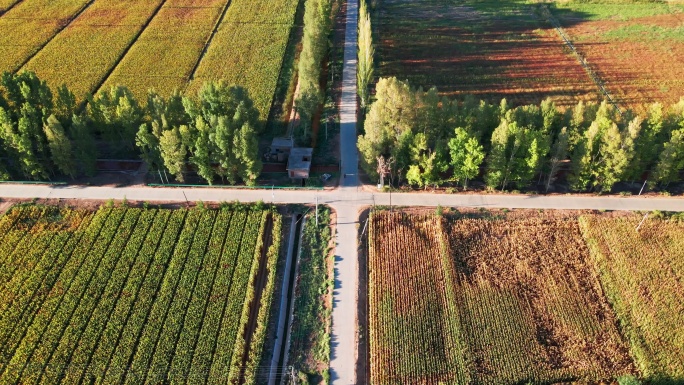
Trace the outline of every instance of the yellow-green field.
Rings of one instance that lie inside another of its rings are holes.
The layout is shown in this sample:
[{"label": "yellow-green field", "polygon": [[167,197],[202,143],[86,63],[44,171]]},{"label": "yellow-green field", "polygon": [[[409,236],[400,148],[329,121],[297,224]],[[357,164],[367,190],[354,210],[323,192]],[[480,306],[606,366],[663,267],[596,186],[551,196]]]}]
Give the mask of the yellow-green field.
[{"label": "yellow-green field", "polygon": [[0,3],[0,10],[6,10],[0,17],[0,70],[14,72],[25,70],[33,71],[53,88],[65,84],[80,98],[115,85],[123,85],[132,90],[139,100],[144,100],[149,89],[153,89],[165,97],[175,91],[195,93],[204,81],[222,79],[248,89],[264,120],[268,114],[299,0],[154,0],[133,2],[122,0],[25,0],[17,3],[13,0],[5,0]]}]

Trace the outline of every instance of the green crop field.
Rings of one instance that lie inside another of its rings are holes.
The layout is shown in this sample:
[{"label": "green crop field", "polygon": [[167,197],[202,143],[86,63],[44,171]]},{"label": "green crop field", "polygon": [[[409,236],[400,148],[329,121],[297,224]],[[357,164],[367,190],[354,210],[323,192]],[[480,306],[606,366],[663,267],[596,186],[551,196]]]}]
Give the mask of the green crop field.
[{"label": "green crop field", "polygon": [[646,221],[638,233],[635,229],[643,216],[631,214],[586,215],[526,212],[495,215],[474,214],[458,215],[411,214],[377,211],[372,213],[369,225],[368,327],[370,380],[373,384],[422,383],[492,384],[613,383],[618,378],[622,384],[630,376],[641,377],[654,384],[675,384],[684,380],[684,335],[682,331],[684,256],[684,223],[653,218]]},{"label": "green crop field", "polygon": [[154,0],[133,2],[122,0],[24,0],[0,2],[0,29],[0,71],[32,70],[53,88],[66,84],[79,99],[115,85],[126,85],[139,100],[145,100],[148,90],[153,89],[163,96],[168,96],[175,91],[194,94],[206,80],[223,80],[247,88],[264,121],[268,115],[299,0],[189,0]]},{"label": "green crop field", "polygon": [[213,210],[200,208],[175,210],[103,207],[96,211],[35,205],[15,206],[0,219],[0,313],[0,384],[68,383],[135,384],[186,383],[190,384],[221,383],[243,377],[251,384],[261,356],[275,279],[275,265],[279,248],[280,215],[254,207],[234,206]]}]

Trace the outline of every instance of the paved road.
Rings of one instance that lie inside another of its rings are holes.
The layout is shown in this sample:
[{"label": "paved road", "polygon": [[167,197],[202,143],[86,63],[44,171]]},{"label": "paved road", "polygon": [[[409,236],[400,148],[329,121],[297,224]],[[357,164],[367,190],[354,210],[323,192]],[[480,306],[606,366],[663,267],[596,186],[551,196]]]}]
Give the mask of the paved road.
[{"label": "paved road", "polygon": [[336,245],[334,271],[335,275],[333,297],[333,304],[331,338],[331,361],[330,366],[331,384],[336,385],[356,384],[356,367],[358,339],[357,301],[358,291],[358,257],[357,224],[359,207],[358,194],[358,161],[356,144],[357,132],[357,38],[358,0],[348,0],[347,4],[342,83],[342,93],[340,103],[340,145],[342,182],[338,193],[341,197],[330,199],[336,201],[334,207],[337,215],[336,230]]},{"label": "paved road", "polygon": [[[337,210],[340,223],[348,214],[355,215],[362,206],[373,205],[390,205],[389,193],[379,193],[357,192],[356,186],[347,186],[330,191],[268,190],[248,190],[205,188],[99,187],[24,185],[2,184],[0,188],[0,198],[47,198],[104,200],[109,199],[124,199],[142,201],[197,202],[195,201],[216,202],[237,200],[247,202],[263,201],[269,203],[315,203],[317,196],[319,203],[330,205]],[[393,193],[390,198],[393,206],[423,206],[507,208],[558,209],[636,210],[684,211],[684,198],[658,197],[610,197],[561,195],[557,196],[474,194]],[[356,216],[350,221],[357,221]]]}]

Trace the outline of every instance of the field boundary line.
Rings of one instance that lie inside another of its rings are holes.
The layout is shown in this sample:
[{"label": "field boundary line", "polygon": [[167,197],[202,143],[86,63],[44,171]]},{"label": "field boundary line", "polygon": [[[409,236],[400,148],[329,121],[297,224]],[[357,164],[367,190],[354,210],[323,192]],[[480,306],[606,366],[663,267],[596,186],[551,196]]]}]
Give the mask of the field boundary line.
[{"label": "field boundary line", "polygon": [[558,33],[566,45],[569,47],[580,64],[585,70],[589,76],[603,94],[613,106],[616,111],[622,116],[624,116],[622,110],[618,104],[606,88],[604,83],[596,71],[593,70],[584,57],[576,48],[572,41],[565,32],[559,21],[556,19],[550,11],[547,5],[540,5],[540,9],[544,17],[554,28]]},{"label": "field boundary line", "polygon": [[67,20],[69,21],[59,28],[49,39],[39,46],[37,50],[31,54],[17,67],[11,72],[16,73],[24,67],[40,52],[50,43],[54,40],[54,38],[62,32],[74,22],[89,6],[93,4],[95,0],[89,0],[86,4],[75,13],[72,17]]},{"label": "field boundary line", "polygon": [[16,6],[20,3],[24,1],[25,0],[18,0],[16,1],[4,10],[5,11],[0,12],[0,16],[3,16],[10,11]]},{"label": "field boundary line", "polygon": [[[151,22],[158,14],[161,8],[166,4],[167,0],[162,0],[138,31],[128,45],[122,52],[117,59],[115,63],[103,76],[99,82],[94,88],[92,93],[94,97],[100,90],[106,81],[116,69],[120,64],[123,58],[127,55],[130,50],[137,42],[139,38],[142,34],[147,28]],[[81,105],[76,110],[82,110],[88,102],[84,100]]]},{"label": "field boundary line", "polygon": [[211,33],[207,39],[203,48],[194,65],[186,82],[184,93],[187,89],[191,81],[194,80],[196,72],[200,65],[220,26],[222,24],[226,14],[232,3],[232,0],[227,0],[226,4],[225,4],[221,13],[217,19]]}]

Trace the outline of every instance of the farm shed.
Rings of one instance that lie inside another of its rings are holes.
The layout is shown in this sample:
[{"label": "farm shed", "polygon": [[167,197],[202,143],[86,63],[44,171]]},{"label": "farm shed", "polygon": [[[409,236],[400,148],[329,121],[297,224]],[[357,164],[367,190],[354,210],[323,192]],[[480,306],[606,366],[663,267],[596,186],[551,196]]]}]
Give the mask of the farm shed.
[{"label": "farm shed", "polygon": [[288,174],[291,179],[308,179],[310,171],[313,148],[292,148],[288,160],[287,168]]}]

